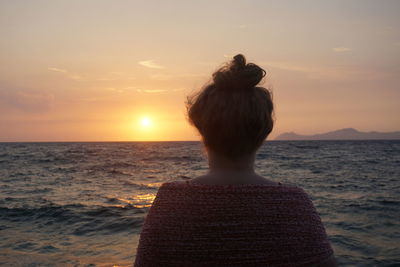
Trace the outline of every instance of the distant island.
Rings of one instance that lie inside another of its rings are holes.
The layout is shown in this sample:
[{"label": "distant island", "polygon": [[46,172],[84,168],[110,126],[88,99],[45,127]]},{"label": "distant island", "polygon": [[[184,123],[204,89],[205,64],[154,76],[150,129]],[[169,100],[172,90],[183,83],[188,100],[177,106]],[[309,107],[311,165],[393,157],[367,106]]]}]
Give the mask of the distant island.
[{"label": "distant island", "polygon": [[273,140],[391,140],[400,139],[400,131],[390,132],[375,132],[377,131],[363,132],[359,131],[353,128],[346,128],[333,131],[319,134],[309,135],[301,135],[293,132],[289,132],[281,134]]}]

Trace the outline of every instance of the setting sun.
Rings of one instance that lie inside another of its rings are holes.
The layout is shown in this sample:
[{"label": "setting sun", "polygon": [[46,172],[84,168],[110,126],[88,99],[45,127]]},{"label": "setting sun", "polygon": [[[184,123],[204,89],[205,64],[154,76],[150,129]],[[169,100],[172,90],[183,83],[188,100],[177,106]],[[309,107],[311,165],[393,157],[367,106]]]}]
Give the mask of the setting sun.
[{"label": "setting sun", "polygon": [[143,117],[141,120],[141,124],[142,128],[149,128],[152,124],[152,123],[151,119],[147,117]]}]

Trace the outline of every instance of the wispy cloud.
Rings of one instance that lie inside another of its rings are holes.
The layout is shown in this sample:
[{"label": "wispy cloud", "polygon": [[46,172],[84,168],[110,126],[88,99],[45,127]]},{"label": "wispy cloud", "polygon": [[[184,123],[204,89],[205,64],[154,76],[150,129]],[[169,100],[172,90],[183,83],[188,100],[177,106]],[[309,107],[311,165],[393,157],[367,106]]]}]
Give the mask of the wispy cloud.
[{"label": "wispy cloud", "polygon": [[10,88],[5,89],[3,86],[0,92],[0,104],[4,104],[4,105],[21,111],[28,112],[38,113],[48,111],[54,100],[54,95],[52,94],[35,90],[26,89]]},{"label": "wispy cloud", "polygon": [[347,52],[352,51],[352,49],[348,47],[337,47],[333,48],[334,53],[335,52],[340,52],[338,53],[343,52]]},{"label": "wispy cloud", "polygon": [[108,88],[104,88],[105,90],[110,91],[121,93],[125,92],[126,91],[122,88],[106,87]]},{"label": "wispy cloud", "polygon": [[208,77],[208,74],[196,73],[186,73],[179,75],[179,77],[188,78],[203,78]]},{"label": "wispy cloud", "polygon": [[62,69],[54,67],[49,67],[48,69],[49,71],[58,72],[63,74],[69,78],[75,80],[80,80],[83,78],[80,75],[72,73],[64,69]]},{"label": "wispy cloud", "polygon": [[335,66],[321,65],[315,65],[303,63],[283,62],[267,62],[260,65],[265,65],[267,69],[271,68],[280,69],[280,70],[297,72],[302,74],[306,77],[310,79],[325,80],[344,81],[357,80],[371,80],[385,78],[394,74],[387,72],[383,72],[376,69],[370,69],[364,68],[357,66],[344,66],[339,65]]},{"label": "wispy cloud", "polygon": [[114,87],[110,87],[104,88],[104,90],[111,91],[115,92],[122,93],[129,91],[131,91],[136,89],[138,88],[133,86],[129,86],[127,87],[119,87],[121,88]]},{"label": "wispy cloud", "polygon": [[101,77],[103,78],[98,78],[95,80],[100,81],[123,81],[136,80],[136,77]]},{"label": "wispy cloud", "polygon": [[60,73],[73,80],[86,81],[105,81],[103,82],[112,81],[128,81],[135,80],[137,79],[133,75],[121,72],[114,71],[106,73],[107,74],[93,75],[80,75],[67,70],[55,67],[49,67],[48,70],[53,72],[57,72]]},{"label": "wispy cloud", "polygon": [[243,29],[247,28],[247,25],[243,24],[238,26],[239,29]]},{"label": "wispy cloud", "polygon": [[130,80],[134,80],[137,78],[133,76],[132,75],[123,73],[124,72],[120,72],[112,71],[114,72],[110,72],[104,76],[100,78],[97,78],[97,81],[119,81]]},{"label": "wispy cloud", "polygon": [[162,80],[160,81],[175,79],[187,78],[191,79],[196,78],[202,78],[208,76],[204,74],[188,73],[183,73],[181,74],[174,75],[166,74],[156,74],[149,76],[154,80]]},{"label": "wispy cloud", "polygon": [[66,70],[53,67],[49,67],[48,70],[57,72],[66,73],[68,72]]},{"label": "wispy cloud", "polygon": [[161,65],[154,62],[154,60],[147,60],[143,61],[140,61],[137,63],[143,66],[148,68],[159,69],[164,69],[165,67]]},{"label": "wispy cloud", "polygon": [[160,93],[165,92],[168,90],[162,89],[137,89],[136,91],[140,93]]},{"label": "wispy cloud", "polygon": [[114,71],[110,72],[110,74],[117,75],[119,76],[125,74],[122,72],[117,71]]},{"label": "wispy cloud", "polygon": [[156,75],[152,75],[151,78],[155,80],[169,80],[173,78],[173,76],[172,75],[164,74],[154,74]]},{"label": "wispy cloud", "polygon": [[276,68],[284,70],[302,72],[312,72],[316,70],[315,68],[308,66],[298,64],[289,62],[268,62],[266,63],[261,63],[264,65],[274,68]]}]

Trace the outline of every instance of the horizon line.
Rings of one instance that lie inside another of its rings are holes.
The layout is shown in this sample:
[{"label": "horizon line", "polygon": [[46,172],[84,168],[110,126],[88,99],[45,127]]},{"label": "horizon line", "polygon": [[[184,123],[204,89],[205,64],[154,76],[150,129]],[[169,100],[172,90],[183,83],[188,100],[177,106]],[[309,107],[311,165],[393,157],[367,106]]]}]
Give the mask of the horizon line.
[{"label": "horizon line", "polygon": [[[200,140],[155,140],[143,141],[138,140],[134,141],[0,141],[0,144],[11,143],[152,143],[185,142],[197,142],[202,143],[202,141]],[[275,142],[298,141],[400,141],[399,139],[288,139],[282,140],[272,139],[270,140],[265,140],[265,142],[269,142],[270,141]]]}]

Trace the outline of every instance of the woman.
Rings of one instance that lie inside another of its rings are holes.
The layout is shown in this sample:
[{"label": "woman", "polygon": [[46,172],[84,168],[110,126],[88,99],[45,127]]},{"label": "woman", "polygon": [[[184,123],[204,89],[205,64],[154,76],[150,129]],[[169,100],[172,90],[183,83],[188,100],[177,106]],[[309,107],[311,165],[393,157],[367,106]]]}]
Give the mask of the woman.
[{"label": "woman", "polygon": [[255,173],[254,166],[256,152],[273,129],[273,104],[270,93],[267,89],[257,86],[265,75],[265,70],[252,63],[246,64],[245,56],[238,54],[231,62],[214,73],[212,82],[207,85],[197,94],[189,98],[187,104],[189,120],[200,133],[208,155],[209,170],[206,174],[188,181],[172,182],[164,183],[160,188],[143,226],[135,263],[135,267],[160,266],[336,266],[332,250],[319,216],[307,194],[300,187],[285,185],[269,180]]}]

